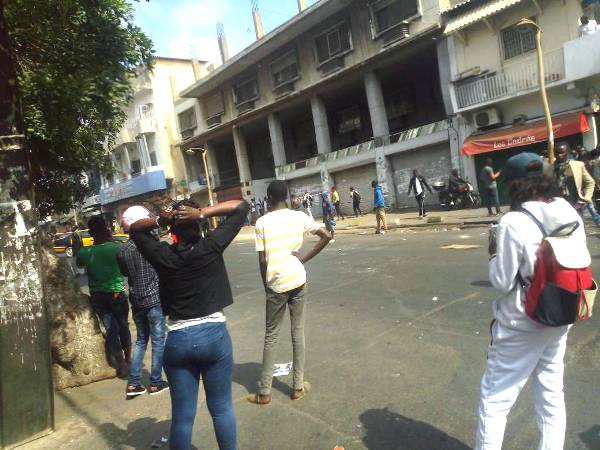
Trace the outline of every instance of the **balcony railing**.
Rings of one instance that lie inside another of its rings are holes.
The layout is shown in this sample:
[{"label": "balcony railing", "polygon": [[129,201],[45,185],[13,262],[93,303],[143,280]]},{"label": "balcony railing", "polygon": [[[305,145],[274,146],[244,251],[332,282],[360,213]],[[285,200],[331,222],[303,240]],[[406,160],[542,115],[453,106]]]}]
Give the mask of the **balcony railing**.
[{"label": "balcony railing", "polygon": [[[455,89],[457,104],[460,109],[488,102],[502,98],[516,95],[523,92],[538,88],[538,71],[536,55],[532,55],[526,59],[505,65],[505,66],[470,79],[456,82]],[[545,83],[550,84],[562,80],[565,76],[564,50],[562,48],[544,54]]]},{"label": "balcony railing", "polygon": [[446,120],[436,122],[424,125],[400,132],[386,136],[373,138],[365,142],[329,153],[321,154],[311,158],[280,166],[275,168],[276,176],[278,177],[300,169],[318,166],[321,162],[330,161],[343,160],[344,158],[372,152],[377,148],[389,145],[403,142],[430,135],[448,128],[448,124]]}]

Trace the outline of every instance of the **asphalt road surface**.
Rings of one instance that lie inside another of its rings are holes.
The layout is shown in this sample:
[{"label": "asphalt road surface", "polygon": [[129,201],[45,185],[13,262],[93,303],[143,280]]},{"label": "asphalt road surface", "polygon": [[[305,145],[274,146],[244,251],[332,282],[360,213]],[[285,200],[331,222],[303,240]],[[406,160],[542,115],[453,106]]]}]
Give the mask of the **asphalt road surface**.
[{"label": "asphalt road surface", "polygon": [[[290,401],[291,375],[275,379],[272,405],[261,407],[247,403],[245,395],[255,391],[260,369],[264,331],[264,296],[252,239],[238,239],[225,254],[236,303],[225,311],[235,350],[234,399],[238,425],[239,449],[283,449],[330,450],[337,444],[349,449],[465,450],[473,447],[480,379],[484,371],[494,293],[487,281],[487,229],[441,230],[435,231],[393,231],[386,235],[342,235],[320,255],[308,264],[308,313],[306,327],[307,356],[306,379],[313,384],[308,396],[297,402]],[[145,449],[168,432],[170,412],[169,395],[124,400],[125,381],[109,380],[84,387],[57,393],[57,432],[25,448],[100,449]],[[600,449],[600,311],[593,319],[572,328],[566,359],[567,450]],[[509,417],[503,449],[523,450],[537,448],[537,434],[530,390],[526,387]],[[216,449],[212,425],[201,393],[193,443],[199,449]],[[292,361],[289,322],[287,318],[280,339],[278,362]],[[600,239],[593,235],[589,239],[595,273],[600,275]],[[448,244],[458,244],[459,248],[441,249]]]}]

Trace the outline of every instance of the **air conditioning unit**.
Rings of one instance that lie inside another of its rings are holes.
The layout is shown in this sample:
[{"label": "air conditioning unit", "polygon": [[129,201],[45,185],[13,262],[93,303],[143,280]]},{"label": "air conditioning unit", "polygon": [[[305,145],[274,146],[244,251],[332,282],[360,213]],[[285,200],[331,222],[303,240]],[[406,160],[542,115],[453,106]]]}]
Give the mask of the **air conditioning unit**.
[{"label": "air conditioning unit", "polygon": [[476,113],[474,118],[477,128],[484,128],[491,127],[502,124],[502,118],[500,112],[495,108],[490,108]]}]

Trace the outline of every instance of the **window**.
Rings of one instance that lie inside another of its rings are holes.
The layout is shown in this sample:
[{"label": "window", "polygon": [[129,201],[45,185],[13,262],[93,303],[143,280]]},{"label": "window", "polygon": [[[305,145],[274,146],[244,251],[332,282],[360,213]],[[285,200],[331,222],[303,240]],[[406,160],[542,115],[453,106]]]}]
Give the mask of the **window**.
[{"label": "window", "polygon": [[293,50],[274,60],[271,64],[271,74],[273,87],[276,88],[286,83],[289,83],[299,79],[299,68],[297,54],[295,50]]},{"label": "window", "polygon": [[506,28],[501,31],[501,39],[503,50],[505,60],[533,51],[536,47],[535,39],[536,31],[533,26],[528,26],[518,27],[517,25],[513,25]]},{"label": "window", "polygon": [[375,37],[386,31],[399,25],[403,22],[419,14],[418,4],[418,0],[378,0],[369,4],[373,29]]},{"label": "window", "polygon": [[131,161],[131,174],[133,175],[137,175],[141,173],[141,163],[139,159],[136,159]]},{"label": "window", "polygon": [[352,50],[352,46],[350,30],[348,23],[344,21],[317,37],[315,41],[316,47],[317,58],[320,65],[332,59],[343,55]]},{"label": "window", "polygon": [[183,139],[186,139],[192,136],[197,125],[195,112],[193,108],[192,108],[178,115],[179,120],[180,132]]},{"label": "window", "polygon": [[233,89],[234,91],[235,104],[239,105],[250,102],[258,98],[258,86],[256,78],[252,78],[236,84]]},{"label": "window", "polygon": [[207,120],[215,117],[223,115],[225,111],[224,106],[223,97],[221,91],[208,96],[204,100],[204,107]]},{"label": "window", "polygon": [[139,108],[140,114],[140,118],[152,118],[153,105],[152,103],[148,103],[146,104],[142,104]]}]

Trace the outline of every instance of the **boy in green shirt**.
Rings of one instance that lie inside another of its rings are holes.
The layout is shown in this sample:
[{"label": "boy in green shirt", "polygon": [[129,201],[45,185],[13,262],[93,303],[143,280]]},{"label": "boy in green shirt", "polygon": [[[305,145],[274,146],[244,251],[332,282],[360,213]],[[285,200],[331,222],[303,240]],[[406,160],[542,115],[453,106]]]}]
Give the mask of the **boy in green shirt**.
[{"label": "boy in green shirt", "polygon": [[94,246],[82,248],[77,252],[77,265],[86,268],[90,293],[90,299],[92,307],[103,323],[106,331],[106,345],[110,360],[116,364],[117,375],[122,378],[128,375],[128,363],[131,357],[131,336],[128,324],[129,305],[124,290],[124,280],[117,262],[117,254],[121,244],[112,241],[110,231],[102,216],[93,216],[88,223],[89,233],[94,239]]}]

